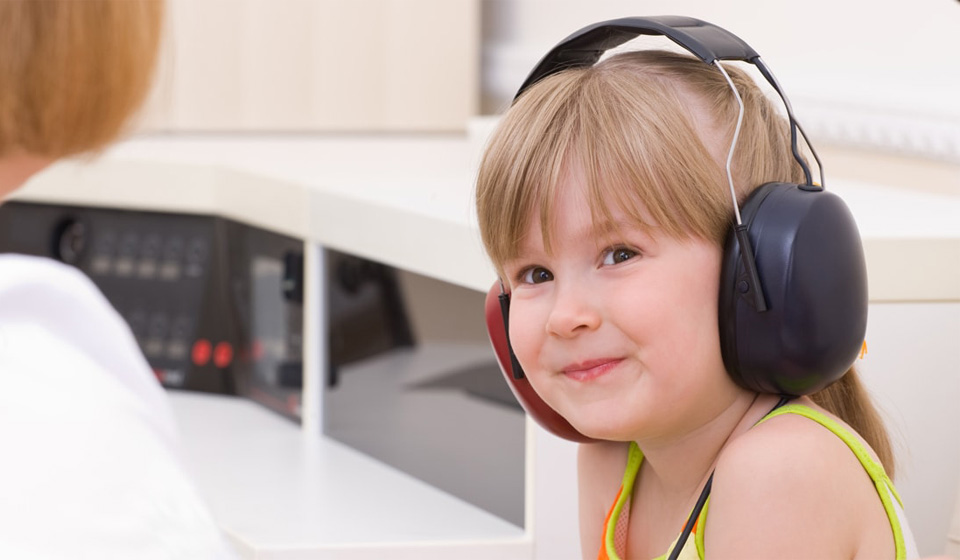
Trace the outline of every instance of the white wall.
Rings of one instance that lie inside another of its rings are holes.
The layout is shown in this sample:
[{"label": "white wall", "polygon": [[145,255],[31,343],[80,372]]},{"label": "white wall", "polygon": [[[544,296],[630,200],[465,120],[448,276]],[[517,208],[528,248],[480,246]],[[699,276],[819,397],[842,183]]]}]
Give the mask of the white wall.
[{"label": "white wall", "polygon": [[943,552],[960,481],[960,346],[960,302],[947,303],[887,303],[871,305],[867,336],[869,352],[860,366],[864,383],[871,389],[888,420],[888,426],[897,446],[898,470],[896,482],[922,554],[938,554]]},{"label": "white wall", "polygon": [[596,0],[588,3],[569,0],[483,0],[484,39],[482,84],[488,110],[494,111],[510,98],[538,58],[568,34],[588,24],[617,17],[671,14],[691,16],[718,24],[743,38],[761,54],[786,90],[807,132],[817,140],[885,149],[960,163],[960,66],[956,62],[955,30],[960,29],[960,3],[952,0],[919,0],[908,5],[890,1],[846,0],[808,0],[802,3],[743,0],[736,2],[712,2],[705,0]]}]

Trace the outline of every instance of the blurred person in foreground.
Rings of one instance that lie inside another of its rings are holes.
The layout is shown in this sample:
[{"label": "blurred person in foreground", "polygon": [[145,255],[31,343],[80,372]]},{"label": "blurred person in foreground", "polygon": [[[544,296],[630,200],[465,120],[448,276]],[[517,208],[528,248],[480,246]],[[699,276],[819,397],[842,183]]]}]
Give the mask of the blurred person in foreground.
[{"label": "blurred person in foreground", "polygon": [[[97,289],[81,272],[52,260],[16,255],[0,255],[0,472],[0,558],[215,559],[234,557],[181,465],[175,421],[166,397],[123,320]],[[5,198],[36,173],[62,157],[96,154],[127,129],[129,118],[139,108],[151,86],[161,35],[164,6],[161,0],[0,0],[0,200]]]}]

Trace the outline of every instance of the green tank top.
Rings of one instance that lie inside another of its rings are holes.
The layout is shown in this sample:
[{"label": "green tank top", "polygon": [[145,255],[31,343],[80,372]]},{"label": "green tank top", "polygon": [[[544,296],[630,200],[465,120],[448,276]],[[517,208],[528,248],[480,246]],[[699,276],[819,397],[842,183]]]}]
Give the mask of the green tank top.
[{"label": "green tank top", "polygon": [[[798,404],[787,404],[767,414],[757,425],[782,414],[797,414],[808,418],[822,425],[840,438],[853,452],[874,483],[893,531],[897,560],[905,560],[919,557],[913,538],[905,519],[900,498],[882,465],[873,459],[859,439],[848,430],[829,417],[807,406]],[[627,464],[619,493],[606,518],[602,545],[598,560],[620,560],[625,551],[630,504],[634,483],[644,457],[636,443],[630,442]],[[709,498],[697,519],[693,530],[681,549],[679,560],[702,560],[704,556],[704,529],[709,506]],[[666,552],[653,560],[665,560],[677,544],[675,539]]]}]

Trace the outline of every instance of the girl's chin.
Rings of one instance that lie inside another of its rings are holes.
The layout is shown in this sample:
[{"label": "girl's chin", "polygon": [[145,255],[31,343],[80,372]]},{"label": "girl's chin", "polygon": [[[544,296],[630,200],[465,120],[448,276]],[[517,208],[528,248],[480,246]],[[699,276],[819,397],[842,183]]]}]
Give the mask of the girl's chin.
[{"label": "girl's chin", "polygon": [[588,437],[597,440],[615,442],[627,442],[634,441],[634,439],[625,433],[618,430],[611,430],[607,429],[593,430],[588,429],[584,430],[578,430],[579,432]]},{"label": "girl's chin", "polygon": [[586,417],[582,414],[572,418],[568,417],[568,421],[582,434],[595,439],[613,441],[631,441],[635,438],[631,435],[636,431],[634,426],[630,426],[616,418],[612,418],[608,415],[597,417]]}]

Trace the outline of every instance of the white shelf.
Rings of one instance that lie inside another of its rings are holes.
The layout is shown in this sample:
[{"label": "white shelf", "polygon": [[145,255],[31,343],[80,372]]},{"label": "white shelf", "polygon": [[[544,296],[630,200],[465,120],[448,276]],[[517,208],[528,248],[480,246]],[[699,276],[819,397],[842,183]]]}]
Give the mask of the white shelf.
[{"label": "white shelf", "polygon": [[[473,185],[480,144],[464,135],[255,135],[144,137],[117,145],[95,163],[62,162],[36,178],[16,197],[27,200],[140,209],[216,214],[311,241],[462,286],[486,292],[496,276],[482,249],[473,208]],[[960,196],[860,183],[832,177],[829,186],[848,201],[864,236],[872,301],[960,301]]]},{"label": "white shelf", "polygon": [[173,391],[169,394],[180,428],[186,466],[218,522],[244,558],[287,560],[298,558],[531,558],[532,545],[524,530],[331,439],[306,435],[297,425],[246,399]]},{"label": "white shelf", "polygon": [[18,192],[15,198],[46,202],[219,215],[471,288],[486,290],[496,276],[484,255],[473,215],[472,190],[476,153],[463,135],[347,136],[236,136],[162,137],[146,138],[119,144],[94,163],[62,162],[43,172]]}]

